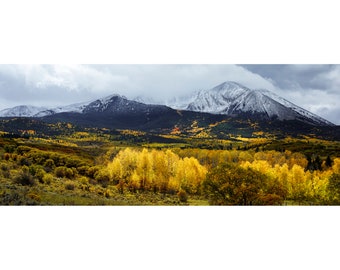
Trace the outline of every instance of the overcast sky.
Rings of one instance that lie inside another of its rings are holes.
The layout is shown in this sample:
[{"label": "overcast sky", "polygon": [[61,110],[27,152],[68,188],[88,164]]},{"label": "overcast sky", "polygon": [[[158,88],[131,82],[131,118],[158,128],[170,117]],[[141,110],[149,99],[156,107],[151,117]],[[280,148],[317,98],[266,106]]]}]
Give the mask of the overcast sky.
[{"label": "overcast sky", "polygon": [[232,80],[240,83],[250,88],[264,88],[274,92],[294,103],[335,123],[340,125],[340,65],[64,65],[0,65],[0,110],[6,108],[24,104],[28,105],[45,106],[67,105],[73,103],[87,101],[116,93],[124,95],[129,98],[140,96],[151,97],[155,99],[165,99],[188,94],[196,90],[209,89],[225,81]]}]

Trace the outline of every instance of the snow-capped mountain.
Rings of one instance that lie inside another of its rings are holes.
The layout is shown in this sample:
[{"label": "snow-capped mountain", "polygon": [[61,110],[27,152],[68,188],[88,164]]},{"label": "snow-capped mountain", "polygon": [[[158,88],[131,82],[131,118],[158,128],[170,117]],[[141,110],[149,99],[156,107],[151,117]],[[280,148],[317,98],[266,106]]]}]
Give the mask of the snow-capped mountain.
[{"label": "snow-capped mountain", "polygon": [[162,105],[157,105],[155,101],[149,98],[149,102],[154,104],[147,105],[144,103],[132,100],[128,100],[125,96],[123,96],[116,94],[115,94],[102,98],[86,102],[78,103],[65,106],[61,106],[52,108],[42,107],[26,106],[24,105],[6,109],[0,111],[0,117],[42,117],[54,115],[60,113],[77,113],[110,112],[132,112],[142,110],[146,111],[150,108],[160,107]]},{"label": "snow-capped mountain", "polygon": [[267,90],[262,89],[258,90],[252,90],[238,83],[227,81],[211,89],[198,91],[190,99],[183,103],[176,103],[172,104],[172,108],[184,109],[199,112],[205,112],[214,114],[237,115],[246,113],[249,114],[260,115],[264,118],[283,120],[299,120],[310,124],[319,125],[333,125],[332,123],[302,108]]},{"label": "snow-capped mountain", "polygon": [[113,94],[104,98],[98,99],[89,103],[83,110],[84,113],[95,112],[104,112],[111,109],[111,110],[115,110],[119,111],[124,110],[128,108],[130,104],[130,102],[134,102],[135,101],[130,101],[125,97],[117,94]]},{"label": "snow-capped mountain", "polygon": [[37,117],[42,117],[59,113],[68,112],[82,113],[82,111],[92,102],[81,102],[83,103],[78,103],[65,106],[61,106],[43,110],[40,111],[34,115],[32,116]]},{"label": "snow-capped mountain", "polygon": [[300,116],[311,119],[313,120],[314,124],[325,125],[334,125],[334,124],[313,113],[306,110],[281,97],[270,91],[265,89],[257,89],[257,90],[265,95],[281,104],[297,113]]},{"label": "snow-capped mountain", "polygon": [[51,108],[28,106],[20,106],[0,111],[0,117],[44,117],[56,115],[60,113],[95,114],[101,113],[106,116],[114,114],[129,114],[138,115],[138,113],[147,115],[151,114],[167,112],[168,109],[184,110],[188,111],[210,113],[210,114],[234,116],[243,115],[258,117],[262,119],[293,120],[298,120],[312,125],[325,126],[333,125],[332,123],[308,111],[265,89],[250,89],[238,83],[227,81],[211,89],[198,91],[189,96],[179,97],[163,102],[156,101],[151,98],[138,97],[134,100],[130,100],[125,97],[116,94],[103,98],[92,101]]},{"label": "snow-capped mountain", "polygon": [[177,97],[175,97],[169,100],[165,101],[165,103],[164,104],[172,108],[182,110],[187,110],[188,104],[189,104],[195,101],[199,92],[200,91],[196,91],[193,93],[188,95]]},{"label": "snow-capped mountain", "polygon": [[168,99],[157,99],[157,100],[151,97],[143,96],[137,96],[131,100],[135,101],[146,104],[159,105],[163,105],[176,109],[182,110],[186,110],[189,103],[193,102],[195,100],[197,92],[197,91],[193,93],[188,95],[182,96],[178,96]]},{"label": "snow-capped mountain", "polygon": [[153,98],[151,97],[142,96],[138,96],[132,99],[132,100],[140,103],[149,104],[156,104],[156,105],[164,103],[165,102],[157,101]]},{"label": "snow-capped mountain", "polygon": [[108,114],[117,113],[121,113],[125,114],[130,113],[148,113],[157,109],[161,108],[163,109],[168,107],[161,105],[146,104],[132,100],[127,99],[125,96],[117,95],[119,94],[114,94],[104,98],[96,100],[88,104],[82,111],[84,113],[104,113]]},{"label": "snow-capped mountain", "polygon": [[[100,128],[129,129],[140,130],[149,130],[172,129],[181,120],[193,123],[180,113],[175,110],[163,105],[158,105],[146,104],[127,99],[126,97],[118,95],[112,95],[105,98],[98,99],[90,103],[83,109],[81,113],[70,112],[58,113],[40,118],[44,121],[52,123],[61,122],[70,122],[80,126]],[[186,112],[186,114],[196,114],[192,112]]]},{"label": "snow-capped mountain", "polygon": [[31,117],[42,111],[48,109],[45,107],[40,107],[25,105],[20,105],[22,106],[18,106],[11,108],[5,109],[0,111],[0,117]]}]

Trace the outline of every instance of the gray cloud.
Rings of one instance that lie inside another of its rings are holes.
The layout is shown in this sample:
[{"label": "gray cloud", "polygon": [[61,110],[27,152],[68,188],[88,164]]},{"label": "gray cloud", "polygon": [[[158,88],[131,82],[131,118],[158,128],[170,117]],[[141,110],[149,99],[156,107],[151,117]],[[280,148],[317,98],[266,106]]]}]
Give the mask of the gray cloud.
[{"label": "gray cloud", "polygon": [[0,65],[0,109],[23,104],[42,106],[50,106],[63,105],[95,99],[116,93],[132,98],[140,95],[150,97],[154,99],[166,99],[187,94],[197,90],[211,88],[227,80],[236,81],[250,88],[265,88],[273,91],[296,104],[317,114],[335,123],[340,124],[340,95],[339,91],[340,81],[340,65],[334,65],[188,65]]},{"label": "gray cloud", "polygon": [[282,89],[289,89],[293,91],[297,88],[301,90],[310,88],[315,89],[320,89],[328,91],[332,91],[335,90],[336,85],[333,84],[334,80],[333,81],[331,77],[327,78],[331,74],[339,74],[339,65],[282,65],[278,64],[274,65],[270,64],[266,65],[255,65],[240,65],[251,71],[258,74],[265,78],[269,78],[273,83],[274,81],[276,86]]},{"label": "gray cloud", "polygon": [[22,103],[22,102],[34,104],[48,102],[63,104],[82,101],[116,93],[123,94],[130,98],[140,95],[150,96],[157,99],[169,98],[191,92],[199,89],[212,87],[226,80],[235,80],[249,86],[273,89],[273,85],[262,77],[238,66],[232,65],[73,65],[69,66],[53,65],[0,65],[0,78],[1,100],[7,100],[9,104],[13,102]]},{"label": "gray cloud", "polygon": [[273,83],[276,87],[276,93],[284,97],[290,101],[336,124],[340,124],[340,65],[240,65],[250,71],[251,71],[260,75]]}]

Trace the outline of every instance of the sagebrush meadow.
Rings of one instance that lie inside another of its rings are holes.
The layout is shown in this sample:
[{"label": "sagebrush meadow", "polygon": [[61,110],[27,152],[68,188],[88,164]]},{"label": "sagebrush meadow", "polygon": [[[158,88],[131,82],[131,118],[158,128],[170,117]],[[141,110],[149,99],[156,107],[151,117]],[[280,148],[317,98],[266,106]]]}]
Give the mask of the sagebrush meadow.
[{"label": "sagebrush meadow", "polygon": [[339,142],[308,138],[302,139],[289,138],[281,140],[263,139],[265,138],[230,140],[199,139],[200,147],[196,147],[197,139],[188,138],[179,143],[167,143],[135,142],[134,138],[141,139],[140,133],[125,130],[114,136],[104,133],[76,132],[70,135],[51,138],[8,138],[4,133],[0,139],[0,166],[1,204],[6,205],[210,205],[324,205],[340,203],[340,146]]}]

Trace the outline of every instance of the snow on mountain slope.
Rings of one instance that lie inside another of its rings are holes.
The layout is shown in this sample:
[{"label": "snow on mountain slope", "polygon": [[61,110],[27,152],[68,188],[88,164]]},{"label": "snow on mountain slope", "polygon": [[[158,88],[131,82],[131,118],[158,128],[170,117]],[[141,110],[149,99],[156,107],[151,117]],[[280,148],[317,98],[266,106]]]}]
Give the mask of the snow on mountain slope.
[{"label": "snow on mountain slope", "polygon": [[134,101],[141,103],[152,105],[164,105],[172,108],[181,110],[185,110],[189,103],[193,101],[194,101],[195,96],[192,94],[186,96],[174,97],[170,99],[155,99],[151,97],[143,96],[138,96],[132,99]]},{"label": "snow on mountain slope", "polygon": [[140,103],[149,104],[157,104],[157,105],[162,103],[164,102],[158,101],[157,101],[151,97],[142,96],[138,96],[132,99],[132,100]]},{"label": "snow on mountain slope", "polygon": [[129,102],[132,102],[139,103],[134,101],[130,101],[125,97],[117,94],[113,94],[104,98],[98,99],[89,103],[84,109],[83,111],[84,113],[93,112],[103,112],[112,107],[113,103],[114,103],[114,109],[117,110],[122,110],[127,107],[129,106]]},{"label": "snow on mountain slope", "polygon": [[44,110],[48,109],[44,107],[40,107],[25,105],[20,105],[22,106],[18,106],[11,108],[5,109],[0,111],[0,117],[31,117],[43,110]]},{"label": "snow on mountain slope", "polygon": [[119,94],[115,94],[104,98],[93,101],[84,108],[83,113],[99,113],[110,114],[114,113],[125,114],[133,114],[144,113],[148,114],[152,111],[166,111],[171,109],[163,105],[146,104],[132,100],[127,99],[125,96],[117,95]]},{"label": "snow on mountain slope", "polygon": [[293,120],[294,116],[284,106],[255,90],[252,90],[235,82],[225,82],[211,89],[199,91],[194,100],[186,106],[188,110],[205,112],[217,114],[228,114],[226,115],[236,114],[240,112],[262,113],[270,117],[275,115],[281,120],[289,118]]},{"label": "snow on mountain slope", "polygon": [[302,116],[308,118],[313,119],[313,121],[320,124],[325,124],[332,125],[334,124],[330,122],[317,115],[302,108],[283,98],[268,90],[264,89],[257,89],[257,90],[265,95],[278,102],[286,107],[291,109]]},{"label": "snow on mountain slope", "polygon": [[258,90],[253,90],[235,82],[225,82],[211,89],[200,91],[194,95],[191,102],[187,103],[188,106],[176,104],[176,108],[184,108],[191,111],[204,112],[216,114],[237,115],[235,114],[245,113],[260,114],[265,117],[270,118],[276,118],[280,120],[300,120],[304,122],[316,125],[333,125],[332,123],[302,108],[267,90],[262,89]]},{"label": "snow on mountain slope", "polygon": [[182,97],[178,97],[162,102],[145,97],[138,97],[134,100],[130,100],[123,96],[116,94],[103,98],[92,101],[74,104],[47,109],[43,107],[25,106],[18,106],[13,108],[0,111],[0,117],[43,117],[65,112],[88,113],[103,113],[107,114],[120,113],[126,114],[131,113],[135,114],[139,112],[144,113],[166,110],[169,107],[176,109],[217,114],[232,115],[251,114],[259,116],[265,119],[292,120],[296,120],[315,125],[333,125],[332,123],[304,109],[269,91],[264,89],[253,90],[235,82],[227,81],[211,89],[198,91],[190,95]]},{"label": "snow on mountain slope", "polygon": [[174,97],[161,103],[172,108],[182,110],[186,110],[188,105],[189,104],[195,101],[199,92],[200,91],[195,91],[194,93],[183,96]]},{"label": "snow on mountain slope", "polygon": [[23,105],[10,108],[0,111],[0,117],[42,117],[55,114],[57,113],[70,112],[82,113],[82,111],[92,102],[81,102],[83,103],[78,103],[65,106],[61,106],[52,108],[43,107],[39,107]]},{"label": "snow on mountain slope", "polygon": [[7,109],[0,111],[0,117],[41,117],[53,115],[59,113],[64,113],[69,112],[80,113],[87,112],[91,110],[104,111],[110,106],[112,105],[112,100],[119,99],[121,104],[115,109],[119,110],[123,110],[125,106],[129,106],[129,102],[141,104],[136,101],[129,101],[126,97],[114,94],[103,98],[86,102],[78,103],[65,106],[61,106],[52,108],[41,107],[25,106],[20,106],[12,108]]},{"label": "snow on mountain slope", "polygon": [[57,113],[70,112],[82,113],[82,112],[86,107],[86,106],[90,104],[92,102],[81,102],[83,103],[78,103],[65,106],[61,106],[49,109],[42,110],[34,115],[34,117],[42,117],[55,114]]},{"label": "snow on mountain slope", "polygon": [[292,111],[281,104],[273,100],[257,91],[252,90],[252,91],[246,93],[240,96],[235,100],[231,104],[229,111],[226,111],[227,114],[236,114],[239,112],[243,112],[260,113],[267,116],[269,118],[276,117],[280,120],[291,120],[295,119],[295,115]]},{"label": "snow on mountain slope", "polygon": [[193,101],[187,105],[186,109],[194,111],[206,112],[210,113],[219,114],[229,114],[230,108],[232,108],[232,102],[241,96],[246,94],[250,92],[251,90],[235,82],[226,82],[217,86],[212,89],[206,90],[202,90],[197,93],[195,98],[192,99]]}]

